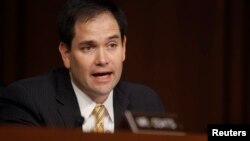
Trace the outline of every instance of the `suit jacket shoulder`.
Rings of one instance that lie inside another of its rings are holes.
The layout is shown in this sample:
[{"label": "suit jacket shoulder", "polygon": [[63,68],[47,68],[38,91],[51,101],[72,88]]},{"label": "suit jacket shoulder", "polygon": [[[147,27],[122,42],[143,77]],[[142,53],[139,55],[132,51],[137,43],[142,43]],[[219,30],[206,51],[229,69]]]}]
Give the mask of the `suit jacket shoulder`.
[{"label": "suit jacket shoulder", "polygon": [[58,126],[62,126],[71,127],[75,126],[74,119],[77,120],[80,116],[80,112],[76,98],[70,80],[69,75],[67,70],[63,68],[58,69],[54,69],[42,75],[35,77],[22,80],[15,82],[7,87],[4,93],[0,99],[0,121],[5,122],[25,124],[29,125],[33,125]]},{"label": "suit jacket shoulder", "polygon": [[123,128],[124,120],[124,112],[127,110],[134,112],[145,114],[154,114],[165,113],[164,107],[161,101],[156,93],[150,88],[146,86],[139,84],[129,82],[121,81],[120,81],[114,89],[114,108],[115,124],[115,128],[117,129],[121,127],[122,128]]},{"label": "suit jacket shoulder", "polygon": [[120,81],[114,90],[118,92],[118,94],[121,94],[129,100],[127,109],[134,111],[140,112],[151,113],[163,113],[165,112],[164,107],[159,97],[155,92],[154,90],[147,86],[141,84],[133,83],[125,81]]}]

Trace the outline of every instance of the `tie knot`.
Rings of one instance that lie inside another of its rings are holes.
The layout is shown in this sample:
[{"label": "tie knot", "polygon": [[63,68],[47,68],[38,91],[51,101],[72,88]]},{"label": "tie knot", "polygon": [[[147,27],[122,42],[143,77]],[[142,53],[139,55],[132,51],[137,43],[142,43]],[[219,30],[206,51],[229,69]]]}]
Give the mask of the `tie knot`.
[{"label": "tie knot", "polygon": [[105,111],[105,109],[104,105],[96,105],[93,111],[93,115],[97,116],[98,115],[103,115]]}]

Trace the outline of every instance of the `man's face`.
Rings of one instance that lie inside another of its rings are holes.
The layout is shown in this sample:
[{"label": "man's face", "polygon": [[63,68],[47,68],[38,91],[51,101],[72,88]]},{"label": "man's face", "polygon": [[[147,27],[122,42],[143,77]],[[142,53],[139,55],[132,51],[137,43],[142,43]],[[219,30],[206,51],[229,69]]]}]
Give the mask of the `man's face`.
[{"label": "man's face", "polygon": [[102,101],[106,99],[108,95],[111,91],[116,85],[120,79],[122,71],[123,63],[125,59],[125,53],[126,37],[122,43],[122,41],[118,24],[114,18],[109,12],[105,12],[86,22],[78,21],[75,24],[75,35],[72,40],[71,49],[69,51],[64,43],[60,43],[59,48],[61,54],[64,62],[65,67],[70,70],[70,75],[74,83],[84,92],[91,97],[94,101]]}]

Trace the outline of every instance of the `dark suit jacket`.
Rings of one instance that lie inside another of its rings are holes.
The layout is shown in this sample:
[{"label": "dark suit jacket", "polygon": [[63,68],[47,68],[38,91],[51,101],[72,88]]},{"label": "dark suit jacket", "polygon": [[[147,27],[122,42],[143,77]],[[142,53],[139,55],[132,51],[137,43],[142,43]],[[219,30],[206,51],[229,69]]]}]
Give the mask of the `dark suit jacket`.
[{"label": "dark suit jacket", "polygon": [[[0,122],[9,123],[16,123],[26,125],[42,126],[53,127],[77,127],[81,125],[79,125],[80,111],[76,97],[76,96],[72,87],[69,75],[68,70],[64,68],[61,68],[52,70],[45,74],[40,76],[19,81],[14,83],[7,87],[4,93],[0,99]],[[142,85],[125,82],[119,82],[117,86],[114,89],[114,95],[113,99],[114,101],[114,109],[115,129],[118,128],[122,120],[124,111],[129,110],[136,112],[153,113],[164,113],[164,108],[157,95],[149,88]]]}]

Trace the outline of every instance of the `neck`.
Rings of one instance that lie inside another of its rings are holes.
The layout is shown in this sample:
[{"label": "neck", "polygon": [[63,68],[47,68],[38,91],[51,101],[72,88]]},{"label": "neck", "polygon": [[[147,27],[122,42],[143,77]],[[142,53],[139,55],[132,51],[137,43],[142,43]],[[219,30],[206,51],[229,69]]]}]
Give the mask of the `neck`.
[{"label": "neck", "polygon": [[109,95],[109,94],[101,96],[99,94],[98,96],[94,95],[89,95],[87,94],[90,98],[98,104],[103,104],[107,99]]}]

